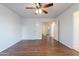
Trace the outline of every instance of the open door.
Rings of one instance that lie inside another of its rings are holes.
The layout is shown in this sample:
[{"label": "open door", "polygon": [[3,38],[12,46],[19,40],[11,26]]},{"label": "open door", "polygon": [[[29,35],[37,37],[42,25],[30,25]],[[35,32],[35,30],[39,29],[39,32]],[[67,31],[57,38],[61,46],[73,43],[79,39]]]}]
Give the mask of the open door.
[{"label": "open door", "polygon": [[48,39],[53,38],[54,40],[55,36],[55,23],[53,22],[43,22],[42,25],[42,39]]}]

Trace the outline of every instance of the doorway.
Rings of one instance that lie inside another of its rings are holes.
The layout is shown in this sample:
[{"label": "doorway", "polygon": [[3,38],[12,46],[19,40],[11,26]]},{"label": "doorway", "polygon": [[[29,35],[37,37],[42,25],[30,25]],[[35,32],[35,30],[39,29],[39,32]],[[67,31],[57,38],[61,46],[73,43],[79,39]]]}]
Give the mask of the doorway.
[{"label": "doorway", "polygon": [[54,40],[52,39],[55,39],[56,35],[57,34],[55,28],[56,30],[55,25],[56,25],[55,22],[50,22],[52,21],[48,22],[42,22],[42,40],[50,44],[52,44],[50,43]]}]

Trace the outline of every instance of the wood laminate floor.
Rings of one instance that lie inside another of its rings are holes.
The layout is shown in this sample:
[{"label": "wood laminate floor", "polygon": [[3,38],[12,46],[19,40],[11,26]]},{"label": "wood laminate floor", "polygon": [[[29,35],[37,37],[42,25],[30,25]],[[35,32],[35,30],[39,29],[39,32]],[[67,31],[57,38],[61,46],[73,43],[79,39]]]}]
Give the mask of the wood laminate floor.
[{"label": "wood laminate floor", "polygon": [[63,45],[64,44],[59,43],[55,40],[48,40],[50,41],[42,40],[23,40],[21,41],[9,48],[5,50],[0,53],[1,56],[78,56],[79,54],[78,52]]}]

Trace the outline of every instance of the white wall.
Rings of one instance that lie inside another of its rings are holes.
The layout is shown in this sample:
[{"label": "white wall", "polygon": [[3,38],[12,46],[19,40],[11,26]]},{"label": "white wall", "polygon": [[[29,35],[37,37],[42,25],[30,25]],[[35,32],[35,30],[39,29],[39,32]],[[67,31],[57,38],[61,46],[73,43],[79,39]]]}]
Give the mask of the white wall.
[{"label": "white wall", "polygon": [[22,18],[17,15],[17,14],[6,7],[4,5],[0,4],[0,52],[4,50],[18,42],[22,39],[25,40],[23,39],[30,40],[35,39],[33,40],[37,39],[41,39],[42,29],[42,22],[51,21],[57,21],[55,19],[51,18]]},{"label": "white wall", "polygon": [[76,9],[73,10],[75,10],[73,14],[73,17],[74,21],[73,19],[74,25],[74,49],[78,51],[79,51],[79,4],[77,4],[73,7]]},{"label": "white wall", "polygon": [[0,51],[2,51],[7,48],[11,46],[17,42],[21,40],[21,32],[20,34],[21,30],[21,26],[20,28],[21,21],[20,23],[20,17],[10,10],[1,4],[0,5]]},{"label": "white wall", "polygon": [[55,17],[54,20],[54,24],[55,22],[54,27],[54,36],[57,41],[58,41],[58,21]]},{"label": "white wall", "polygon": [[52,18],[23,18],[22,21],[23,19],[23,23],[22,28],[23,26],[22,31],[22,38],[27,40],[32,39],[30,40],[35,39],[33,40],[37,39],[41,39],[42,37],[41,38],[42,32],[42,22],[49,21],[56,21]]},{"label": "white wall", "polygon": [[[55,19],[59,20],[60,24],[59,28],[60,27],[59,31],[60,29],[59,34],[59,38],[60,42],[61,42],[67,46],[78,51],[79,51],[79,42],[78,44],[79,40],[79,11],[78,13],[79,9],[79,4],[76,4],[74,5],[67,10],[62,14],[58,16],[59,17]],[[74,13],[75,13],[75,14],[74,15]]]}]

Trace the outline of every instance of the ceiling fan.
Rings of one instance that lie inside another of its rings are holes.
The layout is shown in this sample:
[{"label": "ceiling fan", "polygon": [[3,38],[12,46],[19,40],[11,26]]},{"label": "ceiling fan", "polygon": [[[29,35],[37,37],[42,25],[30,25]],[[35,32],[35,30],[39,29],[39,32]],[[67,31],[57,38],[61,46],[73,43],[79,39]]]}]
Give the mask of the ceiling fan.
[{"label": "ceiling fan", "polygon": [[49,7],[53,6],[53,3],[46,3],[48,4],[44,3],[32,3],[35,5],[32,7],[24,7],[27,9],[35,9],[36,11],[35,15],[36,14],[41,14],[42,12],[46,14],[48,14],[48,11],[47,11]]}]

